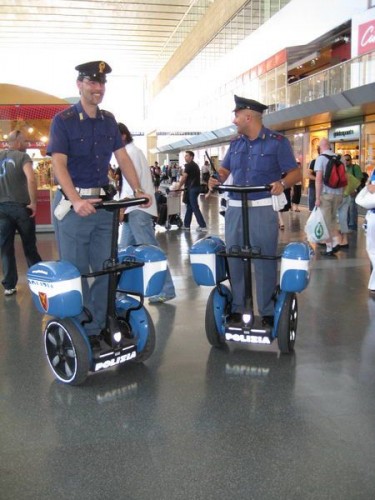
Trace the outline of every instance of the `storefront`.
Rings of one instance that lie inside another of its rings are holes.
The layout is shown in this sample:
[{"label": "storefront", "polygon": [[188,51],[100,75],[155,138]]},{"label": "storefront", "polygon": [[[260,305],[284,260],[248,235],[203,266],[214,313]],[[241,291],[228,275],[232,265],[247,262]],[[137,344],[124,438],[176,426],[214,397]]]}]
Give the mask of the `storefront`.
[{"label": "storefront", "polygon": [[27,140],[27,152],[32,159],[36,177],[38,190],[36,223],[38,231],[52,231],[52,221],[51,204],[55,190],[51,168],[51,159],[46,156],[46,148],[51,120],[58,112],[69,107],[69,103],[56,97],[23,87],[6,84],[0,84],[0,149],[5,149],[9,146],[7,140],[8,135],[13,129],[22,131]]},{"label": "storefront", "polygon": [[343,155],[348,154],[352,157],[353,163],[356,163],[360,165],[363,170],[362,160],[360,157],[360,143],[361,129],[359,124],[355,125],[347,126],[332,127],[329,132],[329,139],[331,143],[333,151],[338,154]]},{"label": "storefront", "polygon": [[365,122],[363,126],[362,137],[361,155],[363,159],[362,167],[370,176],[375,167],[375,115],[370,115],[365,118]]}]

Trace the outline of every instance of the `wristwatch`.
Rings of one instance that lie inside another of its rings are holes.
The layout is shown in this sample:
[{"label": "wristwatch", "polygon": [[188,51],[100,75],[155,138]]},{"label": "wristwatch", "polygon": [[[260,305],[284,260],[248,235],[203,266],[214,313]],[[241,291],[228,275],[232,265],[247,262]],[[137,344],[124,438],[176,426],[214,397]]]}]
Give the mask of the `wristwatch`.
[{"label": "wristwatch", "polygon": [[143,189],[139,188],[135,188],[137,189],[134,189],[133,193],[136,198],[137,194],[144,194],[144,193]]}]

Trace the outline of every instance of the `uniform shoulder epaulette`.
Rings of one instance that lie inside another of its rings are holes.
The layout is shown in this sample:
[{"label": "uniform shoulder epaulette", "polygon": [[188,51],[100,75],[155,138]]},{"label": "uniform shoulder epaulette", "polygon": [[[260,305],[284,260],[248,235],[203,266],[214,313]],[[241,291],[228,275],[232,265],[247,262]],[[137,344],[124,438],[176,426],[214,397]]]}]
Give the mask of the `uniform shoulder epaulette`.
[{"label": "uniform shoulder epaulette", "polygon": [[271,132],[270,134],[270,138],[272,138],[278,140],[282,140],[284,137],[281,133],[277,132]]},{"label": "uniform shoulder epaulette", "polygon": [[101,112],[103,116],[109,117],[114,119],[115,118],[114,114],[113,114],[110,112],[106,110],[103,110],[102,108]]},{"label": "uniform shoulder epaulette", "polygon": [[64,120],[71,118],[75,116],[76,116],[76,110],[74,106],[72,106],[68,108],[60,113],[61,118]]}]

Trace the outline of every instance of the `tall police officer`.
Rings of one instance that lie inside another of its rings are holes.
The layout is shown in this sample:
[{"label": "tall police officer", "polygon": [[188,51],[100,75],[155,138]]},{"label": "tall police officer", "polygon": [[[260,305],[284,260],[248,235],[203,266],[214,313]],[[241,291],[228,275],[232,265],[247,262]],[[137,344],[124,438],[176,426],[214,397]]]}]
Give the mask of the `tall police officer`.
[{"label": "tall police officer", "polygon": [[[273,187],[270,192],[249,193],[249,225],[250,243],[252,247],[259,247],[263,255],[276,255],[278,239],[278,214],[273,210],[271,195],[277,195],[301,180],[300,170],[296,166],[296,161],[289,141],[283,136],[264,127],[262,121],[262,113],[268,107],[254,100],[235,96],[234,122],[240,135],[232,141],[219,170],[220,182],[212,177],[209,182],[209,188],[225,181],[231,173],[233,177],[233,185],[254,186],[269,184]],[[263,321],[263,325],[273,325],[274,313],[274,303],[272,298],[277,282],[277,260],[254,259],[258,309]],[[243,233],[240,194],[230,193],[225,219],[225,239],[228,248],[236,245],[243,246]],[[239,320],[245,304],[245,275],[241,259],[231,258],[229,262],[231,281],[236,284],[233,288],[232,321]],[[281,181],[281,176],[283,172],[288,173]]]},{"label": "tall police officer", "polygon": [[[111,72],[111,68],[105,61],[95,61],[79,65],[75,68],[78,72],[77,85],[80,95],[80,102],[55,116],[51,126],[48,154],[52,155],[52,163],[54,174],[60,186],[54,201],[54,224],[57,242],[61,259],[67,260],[74,264],[82,274],[103,269],[103,262],[110,257],[111,246],[111,225],[113,214],[103,209],[95,210],[94,205],[107,190],[108,183],[108,167],[113,152],[122,172],[136,195],[143,194],[136,171],[123,145],[116,121],[112,114],[98,108],[105,94],[106,75]],[[85,325],[89,334],[99,334],[105,323],[107,308],[107,294],[108,276],[96,277],[90,287],[86,279],[83,284],[83,294],[84,304],[93,316],[93,321]]]}]

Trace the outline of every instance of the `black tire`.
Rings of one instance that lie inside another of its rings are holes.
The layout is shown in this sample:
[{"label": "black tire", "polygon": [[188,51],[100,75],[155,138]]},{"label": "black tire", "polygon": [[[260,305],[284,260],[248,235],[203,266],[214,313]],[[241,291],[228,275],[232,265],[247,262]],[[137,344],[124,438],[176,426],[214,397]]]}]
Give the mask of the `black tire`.
[{"label": "black tire", "polygon": [[44,342],[47,359],[52,370],[57,379],[66,384],[73,385],[78,385],[84,382],[87,377],[90,366],[90,356],[88,344],[75,324],[69,319],[52,319],[47,324],[44,333]]},{"label": "black tire", "polygon": [[152,319],[147,309],[144,309],[147,318],[148,328],[148,335],[146,343],[142,351],[138,353],[133,362],[141,363],[147,360],[153,353],[155,349],[156,340],[155,329]]},{"label": "black tire", "polygon": [[216,289],[214,288],[210,293],[206,307],[205,322],[205,326],[206,334],[208,341],[212,346],[217,347],[222,347],[226,345],[224,336],[220,335],[219,331],[218,331],[215,319],[214,310],[214,300]]},{"label": "black tire", "polygon": [[288,293],[283,304],[279,319],[277,331],[278,346],[281,352],[286,354],[293,351],[296,338],[298,318],[298,305],[296,293]]}]

